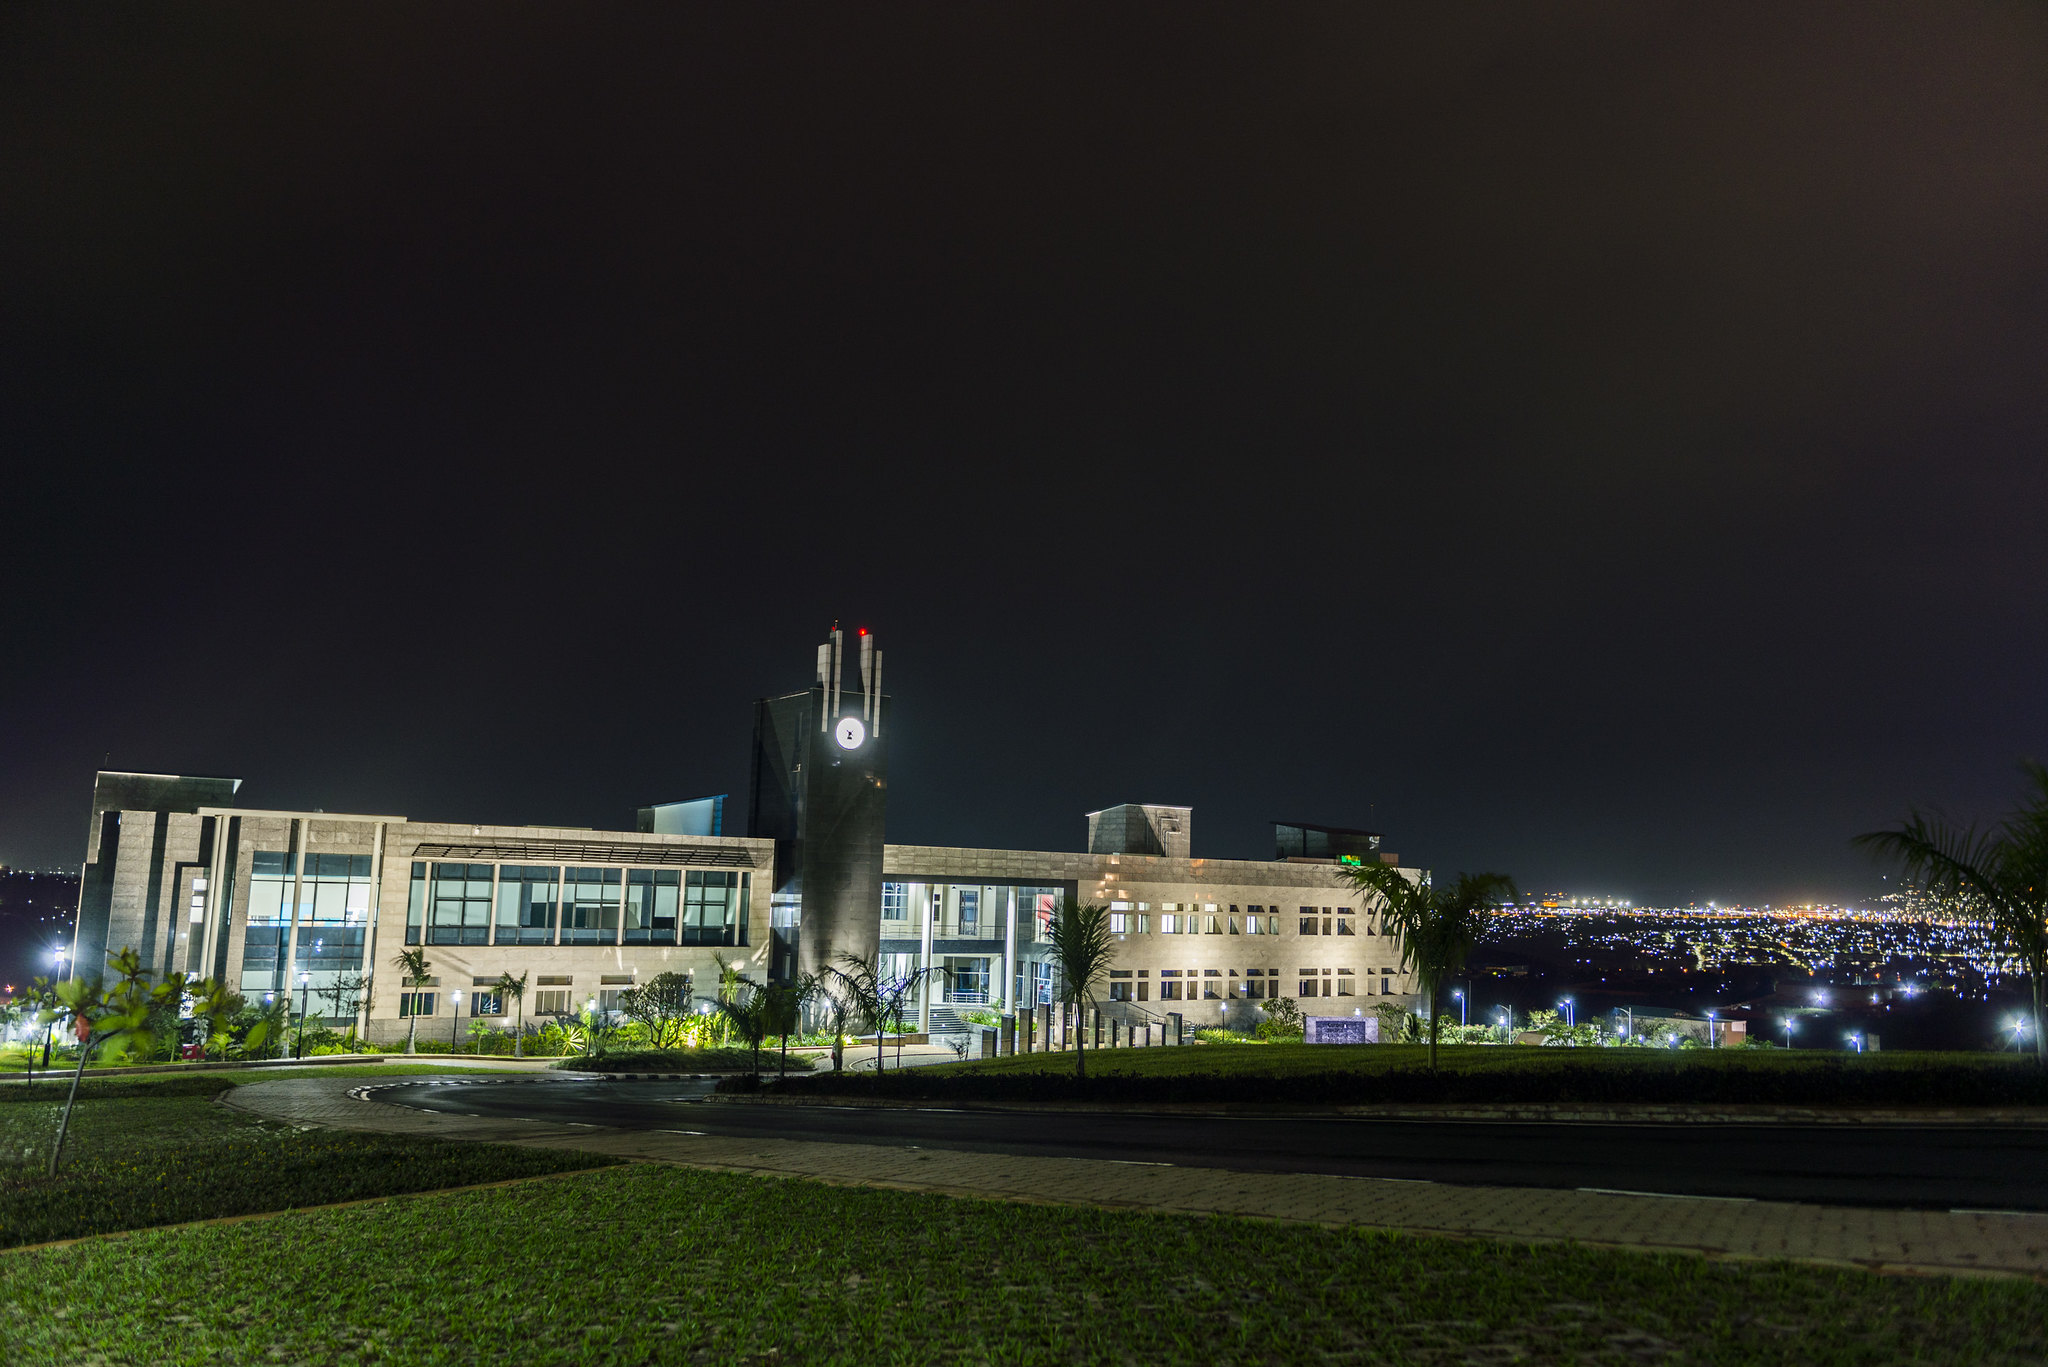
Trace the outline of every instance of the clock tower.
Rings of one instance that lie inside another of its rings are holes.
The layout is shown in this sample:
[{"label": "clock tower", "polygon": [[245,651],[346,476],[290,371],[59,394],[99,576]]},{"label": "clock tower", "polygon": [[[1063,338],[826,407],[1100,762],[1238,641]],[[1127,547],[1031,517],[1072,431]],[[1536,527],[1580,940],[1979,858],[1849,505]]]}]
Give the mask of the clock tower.
[{"label": "clock tower", "polygon": [[881,687],[882,653],[865,628],[850,637],[836,626],[818,649],[814,683],[805,691],[756,702],[748,834],[774,838],[776,851],[771,907],[771,978],[784,982],[820,970],[847,952],[871,958],[878,952],[887,782],[887,699]]}]

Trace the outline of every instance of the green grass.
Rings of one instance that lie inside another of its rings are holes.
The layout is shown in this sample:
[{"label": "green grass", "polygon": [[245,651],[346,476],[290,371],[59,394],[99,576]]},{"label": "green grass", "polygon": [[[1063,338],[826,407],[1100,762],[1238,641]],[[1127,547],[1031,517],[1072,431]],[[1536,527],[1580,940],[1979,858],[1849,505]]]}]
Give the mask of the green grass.
[{"label": "green grass", "polygon": [[[88,1080],[75,1110],[58,1177],[44,1176],[66,1089],[16,1086],[0,1108],[0,1247],[215,1217],[261,1212],[586,1168],[612,1160],[567,1152],[447,1142],[427,1138],[294,1129],[216,1105],[211,1099],[232,1084],[274,1079],[279,1073],[252,1074]],[[436,1070],[365,1068],[365,1075]]]},{"label": "green grass", "polygon": [[1282,1044],[1253,1047],[1217,1045],[1089,1051],[1087,1082],[1076,1081],[1072,1053],[1037,1054],[920,1068],[887,1075],[827,1074],[791,1079],[777,1089],[802,1094],[869,1094],[900,1098],[1021,1101],[1246,1102],[1311,1104],[1549,1102],[1755,1103],[1853,1106],[2048,1105],[2048,1076],[2026,1056],[1964,1053],[1901,1053],[1862,1055],[1819,1051],[1592,1049],[1444,1045],[1438,1070],[1429,1070],[1425,1046],[1320,1046]]},{"label": "green grass", "polygon": [[1207,1218],[1010,1204],[637,1165],[551,1182],[143,1235],[0,1258],[0,1335],[14,1364],[287,1362],[313,1364],[579,1363],[1029,1364],[1458,1362],[1764,1364],[2001,1364],[2039,1361],[2048,1350],[2048,1289],[2021,1281],[1887,1278],[1784,1264],[1720,1264],[1678,1256],[1428,1238]]}]

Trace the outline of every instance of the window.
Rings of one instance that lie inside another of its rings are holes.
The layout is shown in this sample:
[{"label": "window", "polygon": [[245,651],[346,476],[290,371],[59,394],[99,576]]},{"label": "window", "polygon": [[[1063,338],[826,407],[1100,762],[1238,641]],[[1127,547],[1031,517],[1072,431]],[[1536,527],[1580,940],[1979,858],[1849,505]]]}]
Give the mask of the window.
[{"label": "window", "polygon": [[1326,916],[1321,919],[1321,934],[1327,936],[1333,934],[1332,925],[1332,918]]},{"label": "window", "polygon": [[1312,968],[1303,968],[1298,970],[1299,981],[1297,996],[1305,998],[1319,995],[1318,980],[1315,976],[1316,971]]},{"label": "window", "polygon": [[1150,913],[1140,913],[1137,917],[1137,934],[1150,934]]},{"label": "window", "polygon": [[1032,999],[1035,1004],[1050,1004],[1052,1000],[1053,978],[1053,966],[1050,962],[1036,961],[1031,964],[1033,985]]},{"label": "window", "polygon": [[623,879],[620,869],[570,867],[564,870],[560,944],[617,944]]},{"label": "window", "polygon": [[1381,995],[1392,995],[1391,978],[1383,977],[1381,981]]},{"label": "window", "polygon": [[1110,933],[1120,935],[1129,933],[1129,924],[1133,917],[1128,913],[1113,910],[1109,915]]},{"label": "window", "polygon": [[1144,1002],[1148,1000],[1149,988],[1150,984],[1142,980],[1137,983],[1137,1001]]},{"label": "window", "polygon": [[534,1013],[538,1015],[566,1015],[570,1013],[569,999],[571,994],[567,990],[555,989],[536,992],[534,998]]},{"label": "window", "polygon": [[743,943],[738,934],[739,910],[741,903],[741,876],[735,872],[691,870],[685,876],[682,943],[688,945],[731,945]]},{"label": "window", "polygon": [[1245,919],[1245,933],[1249,935],[1259,935],[1263,933],[1263,918],[1258,915],[1247,915]]},{"label": "window", "polygon": [[980,1005],[988,1000],[990,972],[990,959],[986,957],[950,958],[945,963],[951,971],[948,977],[947,1000]]},{"label": "window", "polygon": [[411,867],[411,877],[407,917],[406,942],[409,946],[421,944],[426,898],[426,866],[424,862],[414,861]]},{"label": "window", "polygon": [[1210,969],[1204,971],[1204,976],[1202,984],[1202,995],[1205,1000],[1217,1000],[1221,998],[1223,984],[1219,981],[1212,981],[1221,978],[1220,970]]},{"label": "window", "polygon": [[909,918],[909,906],[908,885],[900,882],[884,882],[882,889],[882,920],[886,922],[907,922]]},{"label": "window", "polygon": [[1310,936],[1318,934],[1319,919],[1312,916],[1302,916],[1300,920],[1300,934]]},{"label": "window", "polygon": [[1336,934],[1342,936],[1349,936],[1354,935],[1353,918],[1346,916],[1338,916],[1336,920]]},{"label": "window", "polygon": [[507,1014],[503,1007],[503,993],[491,991],[479,990],[472,993],[470,997],[471,1011],[472,1016],[487,1017],[499,1017]]},{"label": "window", "polygon": [[549,945],[554,942],[558,905],[559,869],[549,866],[507,866],[499,868],[495,944]]},{"label": "window", "polygon": [[426,943],[431,944],[481,945],[487,943],[490,928],[493,865],[487,864],[434,863],[431,867],[432,881],[429,893]]},{"label": "window", "polygon": [[1341,997],[1355,995],[1355,981],[1352,969],[1338,969],[1337,986],[1337,995]]},{"label": "window", "polygon": [[414,992],[401,992],[399,1000],[399,1013],[401,1017],[415,1017],[432,1016],[436,1010],[436,994],[432,992]]},{"label": "window", "polygon": [[1222,918],[1216,915],[1205,915],[1205,933],[1213,935],[1223,933]]},{"label": "window", "polygon": [[979,889],[971,888],[961,888],[957,895],[957,906],[959,931],[962,936],[973,936],[979,934],[979,916],[980,894]]},{"label": "window", "polygon": [[1177,913],[1162,913],[1160,917],[1160,933],[1169,935],[1177,933],[1177,927],[1179,918]]},{"label": "window", "polygon": [[627,872],[624,911],[625,943],[675,944],[677,939],[677,920],[681,875],[679,871],[670,869],[634,869]]},{"label": "window", "polygon": [[1132,1000],[1132,983],[1127,981],[1112,981],[1109,985],[1109,1000],[1113,1002],[1128,1002]]}]

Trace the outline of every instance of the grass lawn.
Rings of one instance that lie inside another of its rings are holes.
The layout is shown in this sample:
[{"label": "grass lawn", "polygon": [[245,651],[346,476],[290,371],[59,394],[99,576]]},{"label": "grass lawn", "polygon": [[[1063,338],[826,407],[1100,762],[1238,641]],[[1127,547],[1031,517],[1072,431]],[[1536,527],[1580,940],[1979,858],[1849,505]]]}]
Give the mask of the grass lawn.
[{"label": "grass lawn", "polygon": [[2016,1281],[1887,1278],[1778,1264],[1717,1264],[1694,1258],[1336,1231],[1235,1220],[1021,1205],[634,1165],[551,1182],[292,1215],[257,1223],[164,1231],[0,1258],[0,1335],[11,1362],[406,1364],[487,1362],[888,1364],[1387,1363],[1988,1364],[2038,1362],[2048,1350],[2048,1288]]},{"label": "grass lawn", "polygon": [[457,1143],[422,1138],[299,1129],[264,1121],[215,1105],[211,1098],[230,1086],[287,1076],[347,1074],[373,1076],[437,1072],[429,1066],[365,1068],[89,1079],[82,1086],[58,1178],[43,1176],[68,1085],[0,1086],[0,1247],[228,1215],[243,1214],[587,1168],[610,1160],[558,1151]]},{"label": "grass lawn", "polygon": [[1499,1046],[1442,1046],[1438,1070],[1428,1069],[1426,1046],[1194,1045],[1090,1051],[1086,1083],[1076,1082],[1072,1053],[1035,1054],[906,1070],[877,1079],[871,1074],[814,1075],[774,1085],[791,1093],[862,1093],[896,1097],[1036,1101],[1079,1100],[1292,1102],[1302,1104],[1365,1104],[1375,1102],[1552,1102],[1767,1103],[1793,1105],[1979,1106],[2048,1105],[2048,1076],[2026,1056],[1981,1053],[1896,1053],[1859,1055],[1829,1051],[1588,1049]]}]

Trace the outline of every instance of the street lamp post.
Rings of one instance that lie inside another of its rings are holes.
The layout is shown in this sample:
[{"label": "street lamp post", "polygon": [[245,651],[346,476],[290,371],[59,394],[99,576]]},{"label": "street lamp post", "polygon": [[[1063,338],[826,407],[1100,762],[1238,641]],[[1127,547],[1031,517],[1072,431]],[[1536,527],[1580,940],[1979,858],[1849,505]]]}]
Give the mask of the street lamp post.
[{"label": "street lamp post", "polygon": [[1467,1007],[1465,993],[1461,990],[1454,989],[1453,996],[1458,1001],[1460,1009],[1460,1024],[1462,1029],[1468,1025]]},{"label": "street lamp post", "polygon": [[302,996],[298,1035],[294,1055],[294,1059],[302,1059],[310,982],[310,973],[302,971],[299,975]]},{"label": "street lamp post", "polygon": [[1513,1044],[1512,1008],[1502,1008],[1501,1021],[1504,1032],[1504,1043]]},{"label": "street lamp post", "polygon": [[1710,1044],[1710,1049],[1717,1047],[1717,1026],[1716,1013],[1711,1010],[1705,1013],[1709,1024]]},{"label": "street lamp post", "polygon": [[1573,1000],[1570,996],[1560,1000],[1566,1015],[1566,1022],[1568,1029],[1575,1028],[1575,1014]]},{"label": "street lamp post", "polygon": [[[49,1071],[53,1039],[54,1019],[46,1023],[45,1040],[42,1052],[42,1069]],[[60,981],[64,978],[64,965],[69,953],[61,948],[53,953],[57,966],[57,976]]]},{"label": "street lamp post", "polygon": [[1616,1009],[1627,1016],[1627,1024],[1622,1036],[1627,1039],[1633,1039],[1633,1014],[1632,1007],[1623,1006]]},{"label": "street lamp post", "polygon": [[457,1043],[457,1033],[459,1021],[459,1008],[463,993],[457,989],[450,992],[451,1006],[451,1055],[456,1051]]},{"label": "street lamp post", "polygon": [[1793,1018],[1788,1016],[1783,1019],[1782,1027],[1786,1042],[1786,1047],[1789,1051],[1792,1047],[1792,1037],[1795,1026]]}]

